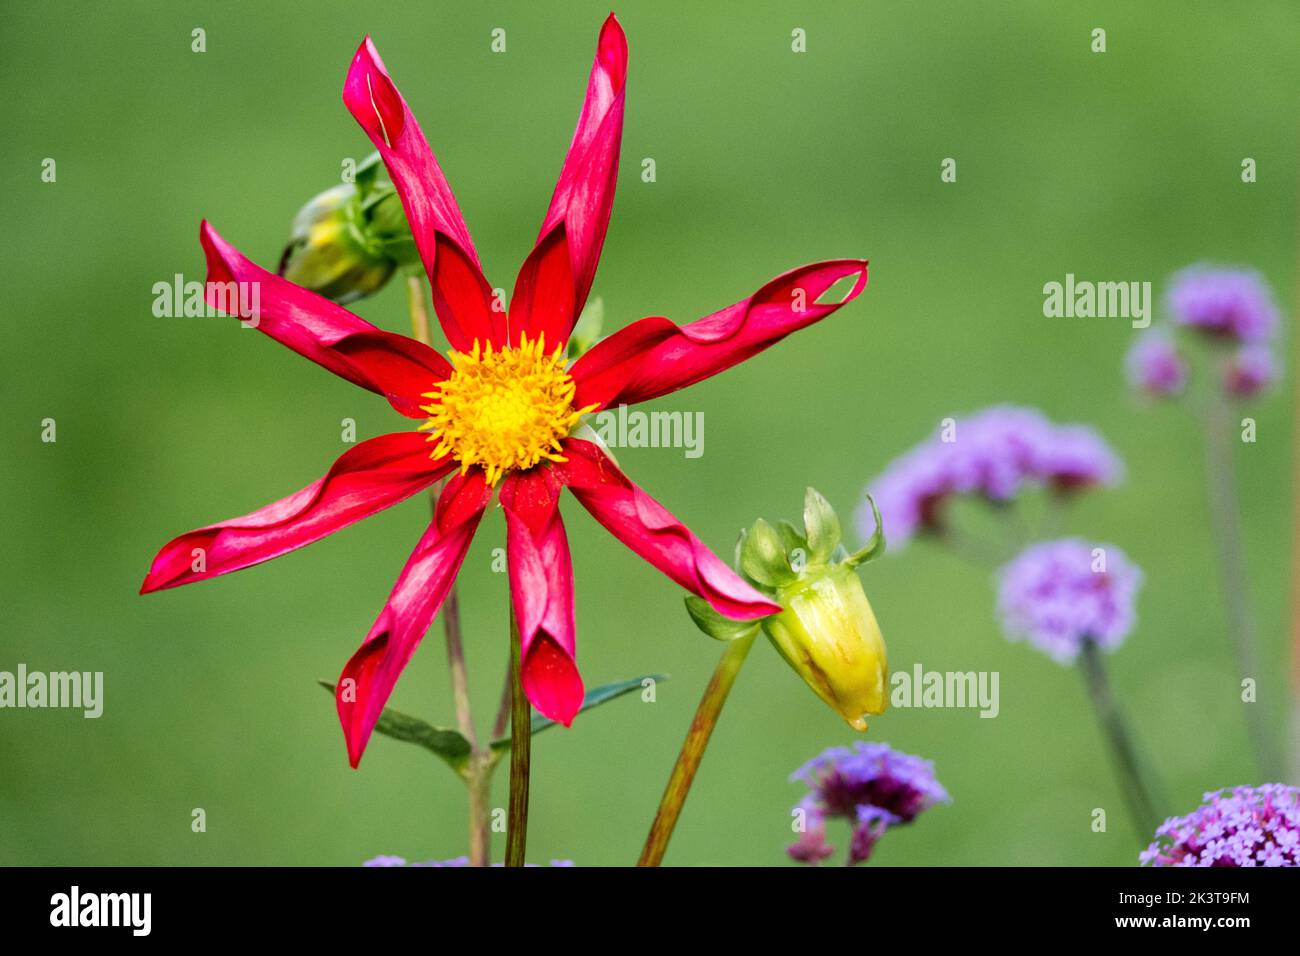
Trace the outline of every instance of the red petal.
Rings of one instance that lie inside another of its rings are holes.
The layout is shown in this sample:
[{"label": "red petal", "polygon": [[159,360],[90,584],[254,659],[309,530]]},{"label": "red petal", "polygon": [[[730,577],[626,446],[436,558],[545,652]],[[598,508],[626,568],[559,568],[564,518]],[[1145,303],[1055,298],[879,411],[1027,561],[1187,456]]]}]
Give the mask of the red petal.
[{"label": "red petal", "polygon": [[[426,417],[419,406],[428,402],[420,396],[452,373],[451,365],[433,349],[413,339],[381,330],[341,307],[254,264],[220,236],[206,220],[201,224],[200,237],[208,267],[206,294],[208,304],[243,319],[278,342],[357,385],[385,396],[397,411],[412,418]],[[235,305],[239,288],[252,289],[243,296],[244,306]],[[250,303],[256,307],[256,315],[248,316],[244,308]]]},{"label": "red petal", "polygon": [[[343,89],[343,99],[349,111],[367,133],[384,162],[401,199],[416,244],[432,284],[435,310],[452,348],[468,352],[475,340],[500,342],[494,335],[504,330],[504,315],[494,316],[491,310],[492,293],[482,271],[472,240],[452,192],[414,116],[392,80],[368,35],[354,55]],[[494,333],[494,319],[501,325]]]},{"label": "red petal", "polygon": [[574,322],[575,291],[564,227],[562,223],[539,242],[526,260],[518,275],[509,310],[509,343],[516,346],[521,335],[525,335],[533,342],[543,337],[548,352],[564,345]]},{"label": "red petal", "polygon": [[[572,270],[573,297],[571,307],[562,314],[531,315],[530,338],[545,331],[547,343],[562,344],[568,336],[590,290],[602,248],[614,199],[623,122],[628,49],[626,38],[613,13],[603,24],[583,106],[551,203],[539,233],[538,248],[562,225],[565,233]],[[512,331],[516,328],[512,304]]]},{"label": "red petal", "polygon": [[557,476],[604,527],[637,554],[686,589],[708,601],[718,612],[733,619],[750,620],[777,613],[782,609],[745,582],[667,510],[632,482],[595,443],[571,438],[564,444],[567,461],[552,466]]},{"label": "red petal", "polygon": [[544,467],[510,475],[501,486],[500,499],[506,517],[511,596],[521,638],[522,683],[527,696],[541,714],[568,727],[583,703],[584,687],[575,662],[574,593],[571,558],[558,506],[560,485],[550,468]]},{"label": "red petal", "polygon": [[[641,402],[689,386],[744,361],[797,330],[819,321],[859,295],[867,283],[867,262],[862,260],[835,260],[803,266],[775,278],[749,298],[681,328],[662,316],[642,319],[599,342],[576,362],[570,371],[577,383],[575,407],[595,404],[600,407]],[[839,280],[856,275],[856,283],[841,301],[821,305],[816,300]]]},{"label": "red petal", "polygon": [[440,497],[435,516],[404,567],[383,610],[361,646],[345,666],[336,687],[336,703],[345,738],[351,767],[357,767],[376,723],[400,675],[450,591],[492,492],[479,469],[465,476],[455,475],[448,483]]},{"label": "red petal", "polygon": [[[455,465],[449,458],[435,464],[429,457],[430,444],[422,433],[408,432],[380,436],[360,443],[340,456],[324,477],[296,493],[247,515],[178,536],[158,553],[140,590],[146,593],[212,578],[272,559],[316,541],[359,520],[399,502],[430,485]],[[201,554],[203,570],[194,570]]]}]

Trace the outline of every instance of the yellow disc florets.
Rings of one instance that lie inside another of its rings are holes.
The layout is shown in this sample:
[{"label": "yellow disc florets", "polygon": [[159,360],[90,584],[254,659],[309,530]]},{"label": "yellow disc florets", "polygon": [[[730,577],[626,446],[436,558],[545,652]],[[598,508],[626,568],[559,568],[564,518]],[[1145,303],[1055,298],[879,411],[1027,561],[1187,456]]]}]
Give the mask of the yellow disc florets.
[{"label": "yellow disc florets", "polygon": [[477,340],[471,352],[450,352],[454,373],[424,396],[433,401],[421,409],[430,415],[422,429],[430,429],[429,441],[437,442],[431,456],[437,459],[449,453],[460,463],[462,475],[475,465],[484,468],[489,484],[495,484],[506,471],[531,468],[543,460],[563,461],[561,440],[569,434],[582,415],[594,408],[573,409],[575,384],[564,368],[563,346],[547,355],[543,337],[532,343],[525,336],[516,347],[481,350]]}]

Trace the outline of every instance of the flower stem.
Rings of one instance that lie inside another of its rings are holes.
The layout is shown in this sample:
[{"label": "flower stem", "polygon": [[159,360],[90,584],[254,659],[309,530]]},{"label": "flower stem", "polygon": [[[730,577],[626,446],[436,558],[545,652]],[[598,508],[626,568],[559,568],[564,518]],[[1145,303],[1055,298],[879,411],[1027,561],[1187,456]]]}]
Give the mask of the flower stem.
[{"label": "flower stem", "polygon": [[729,643],[713,673],[702,697],[669,779],[637,865],[643,867],[659,866],[661,862],[718,718],[739,672],[759,631],[756,627],[752,633],[735,639]]},{"label": "flower stem", "polygon": [[[485,866],[489,863],[490,827],[488,802],[491,765],[480,752],[474,728],[463,642],[457,589],[454,583],[443,604],[442,613],[454,704],[458,728],[471,745],[471,756],[466,779],[469,802],[469,856],[471,866]],[[407,277],[408,308],[414,338],[427,346],[431,344],[431,323],[422,278],[412,275]],[[430,490],[430,511],[436,514],[437,500],[443,484],[440,480]]]},{"label": "flower stem", "polygon": [[[1209,502],[1220,575],[1220,581],[1229,621],[1228,631],[1239,677],[1253,679],[1258,693],[1262,674],[1258,664],[1254,622],[1250,604],[1237,498],[1232,439],[1231,407],[1222,395],[1216,395],[1211,401],[1205,417],[1205,430]],[[1267,781],[1279,780],[1280,761],[1267,714],[1257,699],[1245,704],[1247,725],[1259,770]]]},{"label": "flower stem", "polygon": [[1141,841],[1150,839],[1163,818],[1157,811],[1150,786],[1143,773],[1139,757],[1126,723],[1115,701],[1100,650],[1093,640],[1084,640],[1079,661],[1100,726],[1110,746],[1116,770],[1133,821]]},{"label": "flower stem", "polygon": [[511,706],[511,740],[509,796],[506,857],[505,862],[506,867],[523,867],[525,859],[529,798],[531,744],[531,706],[522,688],[521,671],[521,638],[513,609],[510,616],[511,678],[512,697]]}]

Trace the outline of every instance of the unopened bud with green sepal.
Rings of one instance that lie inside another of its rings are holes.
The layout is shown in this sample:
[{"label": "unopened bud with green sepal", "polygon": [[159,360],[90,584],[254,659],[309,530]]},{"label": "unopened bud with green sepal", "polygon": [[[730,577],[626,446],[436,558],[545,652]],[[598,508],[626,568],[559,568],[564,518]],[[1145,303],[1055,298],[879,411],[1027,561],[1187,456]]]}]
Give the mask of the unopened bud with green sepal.
[{"label": "unopened bud with green sepal", "polygon": [[740,573],[784,608],[781,612],[755,622],[732,621],[716,613],[699,599],[688,599],[688,609],[700,630],[720,640],[731,640],[751,633],[757,625],[810,688],[857,730],[867,729],[866,716],[883,714],[887,706],[888,671],[885,645],[873,610],[855,568],[884,552],[884,536],[878,509],[870,502],[877,525],[871,539],[862,550],[849,555],[841,544],[841,525],[835,512],[823,496],[810,487],[805,498],[803,531],[784,521],[775,528],[760,518],[741,538],[736,552]]},{"label": "unopened bud with green sepal", "polygon": [[338,184],[314,197],[299,212],[292,223],[290,239],[282,255],[278,274],[295,283],[343,305],[378,292],[400,267],[416,260],[414,243],[399,198],[392,184],[380,176],[382,166],[376,153],[359,165],[354,182]]}]

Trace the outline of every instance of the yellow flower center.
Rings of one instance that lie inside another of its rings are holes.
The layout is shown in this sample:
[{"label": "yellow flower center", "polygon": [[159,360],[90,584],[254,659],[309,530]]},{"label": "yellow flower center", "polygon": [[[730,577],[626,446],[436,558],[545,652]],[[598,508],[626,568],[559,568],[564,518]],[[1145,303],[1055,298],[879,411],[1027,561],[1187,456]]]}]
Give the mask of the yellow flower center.
[{"label": "yellow flower center", "polygon": [[449,453],[460,463],[462,475],[475,465],[484,468],[489,484],[494,485],[506,471],[529,469],[543,460],[564,461],[561,443],[583,415],[597,406],[574,410],[572,403],[576,386],[564,367],[563,346],[548,354],[544,350],[544,336],[533,343],[522,337],[518,347],[481,350],[477,340],[471,352],[450,352],[454,373],[424,396],[434,401],[421,409],[430,415],[421,428],[431,430],[428,440],[438,442],[430,456],[436,459]]}]

